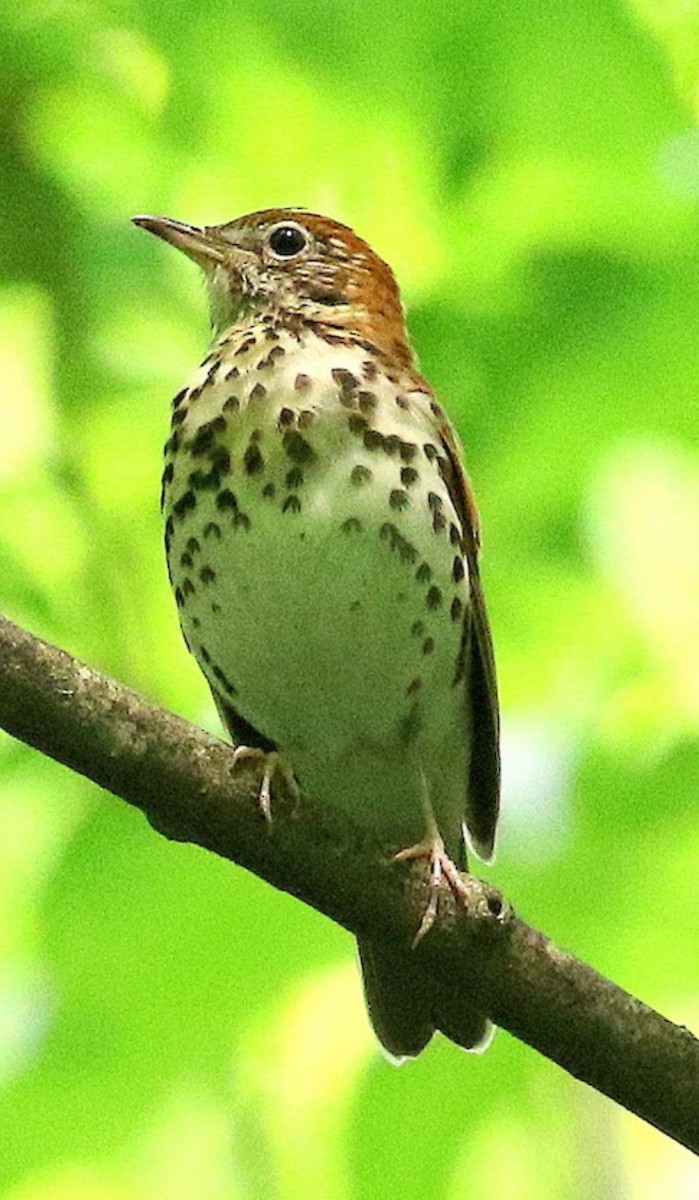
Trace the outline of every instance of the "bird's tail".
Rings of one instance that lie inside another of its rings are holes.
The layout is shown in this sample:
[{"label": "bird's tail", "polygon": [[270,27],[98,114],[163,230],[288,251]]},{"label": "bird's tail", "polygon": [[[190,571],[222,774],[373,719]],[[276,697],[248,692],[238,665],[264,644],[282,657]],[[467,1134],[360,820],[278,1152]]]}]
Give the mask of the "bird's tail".
[{"label": "bird's tail", "polygon": [[465,1050],[482,1050],[489,1044],[493,1028],[487,1018],[466,1001],[456,998],[449,989],[418,970],[409,955],[370,940],[360,939],[358,945],[368,1011],[375,1033],[388,1055],[396,1061],[417,1056],[427,1044],[435,1031],[439,1030]]}]

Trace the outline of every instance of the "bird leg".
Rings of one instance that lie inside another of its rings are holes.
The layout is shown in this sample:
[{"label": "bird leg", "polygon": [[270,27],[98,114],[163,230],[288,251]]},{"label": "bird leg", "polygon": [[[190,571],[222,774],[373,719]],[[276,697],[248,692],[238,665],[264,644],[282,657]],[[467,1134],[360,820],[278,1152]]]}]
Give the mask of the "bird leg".
[{"label": "bird leg", "polygon": [[419,768],[423,788],[422,805],[425,816],[426,830],[424,838],[419,842],[400,851],[394,855],[394,861],[402,862],[423,858],[428,860],[430,879],[430,896],[419,927],[412,944],[413,950],[431,928],[437,916],[440,890],[443,880],[447,883],[457,901],[466,902],[469,896],[468,888],[455,864],[446,851],[444,841],[439,831],[430,800],[428,784],[423,771]]},{"label": "bird leg", "polygon": [[430,829],[423,840],[395,854],[393,860],[401,862],[421,858],[428,859],[430,876],[430,896],[419,927],[412,944],[413,950],[432,926],[437,916],[440,890],[443,879],[447,884],[457,900],[466,900],[470,894],[455,864],[447,853],[442,838],[435,827]]},{"label": "bird leg", "polygon": [[263,766],[263,773],[258,798],[258,803],[260,810],[268,825],[272,825],[272,800],[271,791],[272,781],[276,772],[280,772],[289,791],[296,803],[300,798],[300,790],[292,769],[282,754],[275,750],[269,751],[243,745],[235,747],[233,751],[233,766],[245,759],[251,759],[261,762]]}]

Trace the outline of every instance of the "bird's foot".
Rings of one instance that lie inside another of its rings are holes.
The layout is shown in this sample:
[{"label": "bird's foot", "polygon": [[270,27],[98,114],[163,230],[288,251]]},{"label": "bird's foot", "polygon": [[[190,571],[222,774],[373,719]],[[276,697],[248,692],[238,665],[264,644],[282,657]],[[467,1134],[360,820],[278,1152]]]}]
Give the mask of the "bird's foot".
[{"label": "bird's foot", "polygon": [[441,835],[430,832],[423,840],[395,854],[393,860],[401,862],[416,859],[428,859],[430,875],[430,896],[419,927],[412,944],[413,949],[431,928],[437,916],[440,889],[444,880],[451,890],[457,901],[467,901],[469,892],[465,882],[454,862],[447,853]]},{"label": "bird's foot", "polygon": [[233,766],[244,759],[260,761],[262,765],[263,773],[258,798],[259,808],[268,825],[272,825],[272,782],[277,771],[281,774],[288,790],[296,804],[300,797],[300,789],[290,766],[282,754],[276,750],[266,751],[255,747],[239,746],[233,750]]}]

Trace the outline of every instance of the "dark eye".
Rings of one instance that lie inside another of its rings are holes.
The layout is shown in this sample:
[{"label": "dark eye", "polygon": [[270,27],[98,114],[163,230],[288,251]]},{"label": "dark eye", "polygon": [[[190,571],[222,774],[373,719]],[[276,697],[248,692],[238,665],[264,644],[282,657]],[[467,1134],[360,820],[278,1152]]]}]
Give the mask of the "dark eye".
[{"label": "dark eye", "polygon": [[298,226],[289,224],[290,225],[281,225],[274,229],[269,236],[268,244],[273,253],[281,258],[290,258],[299,254],[307,246],[307,237],[304,231]]}]

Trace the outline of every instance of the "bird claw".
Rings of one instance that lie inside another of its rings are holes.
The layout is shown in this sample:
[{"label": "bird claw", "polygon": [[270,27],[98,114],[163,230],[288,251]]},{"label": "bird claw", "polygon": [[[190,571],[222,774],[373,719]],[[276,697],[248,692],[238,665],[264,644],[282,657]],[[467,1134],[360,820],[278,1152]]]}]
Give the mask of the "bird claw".
[{"label": "bird claw", "polygon": [[266,751],[255,747],[239,746],[233,750],[233,766],[244,759],[260,761],[263,766],[263,773],[258,796],[258,805],[265,820],[270,827],[272,823],[272,782],[277,770],[282,774],[285,784],[296,804],[300,797],[300,789],[291,768],[282,755],[277,751]]},{"label": "bird claw", "polygon": [[430,835],[422,841],[404,849],[394,855],[394,861],[402,862],[425,857],[429,861],[430,883],[430,896],[411,948],[415,948],[432,927],[438,913],[439,891],[443,880],[445,880],[456,899],[465,902],[469,895],[467,886],[453,861],[446,852],[442,839],[437,835]]}]

